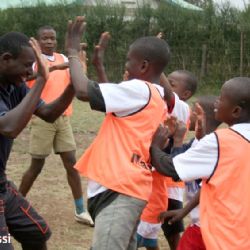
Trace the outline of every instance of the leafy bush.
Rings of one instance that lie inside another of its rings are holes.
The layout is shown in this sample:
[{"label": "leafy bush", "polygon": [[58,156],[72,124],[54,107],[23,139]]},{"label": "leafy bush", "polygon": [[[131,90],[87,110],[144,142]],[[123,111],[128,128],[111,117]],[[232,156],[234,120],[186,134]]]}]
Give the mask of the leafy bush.
[{"label": "leafy bush", "polygon": [[[78,15],[85,15],[88,23],[86,33],[84,39],[88,44],[88,52],[90,53],[93,49],[93,45],[97,43],[100,35],[104,31],[109,31],[112,37],[105,59],[107,72],[111,81],[120,81],[124,68],[124,64],[128,47],[131,42],[140,36],[155,35],[160,31],[164,32],[165,38],[171,46],[172,54],[172,59],[171,63],[166,71],[166,73],[176,69],[186,69],[192,71],[200,78],[203,83],[210,84],[221,84],[224,80],[240,74],[240,63],[241,59],[243,63],[241,71],[247,76],[250,66],[250,53],[248,53],[250,46],[246,39],[250,34],[250,9],[248,6],[244,11],[240,12],[232,8],[228,4],[223,6],[219,9],[215,7],[211,1],[206,4],[203,11],[194,11],[183,9],[173,5],[164,3],[160,4],[159,8],[155,10],[146,5],[138,7],[134,14],[133,18],[127,16],[128,11],[124,6],[101,4],[101,3],[94,7],[86,6],[79,4],[69,4],[65,1],[59,1],[53,6],[49,6],[40,0],[35,7],[11,8],[0,11],[0,22],[1,28],[0,35],[13,30],[22,32],[30,36],[35,36],[38,28],[44,25],[51,25],[56,29],[58,36],[58,50],[63,52],[64,46],[64,39],[67,20],[71,19]],[[242,58],[240,53],[241,49],[241,40],[242,36],[244,44]],[[206,47],[206,59],[203,58],[203,69],[202,66],[202,54]],[[95,78],[93,70],[90,66],[90,75]]]}]

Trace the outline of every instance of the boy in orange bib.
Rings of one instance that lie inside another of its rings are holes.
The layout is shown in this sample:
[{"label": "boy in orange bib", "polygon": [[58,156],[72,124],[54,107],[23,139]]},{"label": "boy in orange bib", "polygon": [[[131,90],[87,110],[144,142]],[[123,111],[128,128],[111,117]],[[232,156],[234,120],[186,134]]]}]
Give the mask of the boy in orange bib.
[{"label": "boy in orange bib", "polygon": [[[222,87],[220,96],[215,105],[215,116],[217,120],[227,123],[231,128],[219,129],[215,132],[208,135],[201,139],[196,146],[173,158],[162,152],[160,148],[166,134],[165,128],[159,128],[152,143],[151,150],[152,161],[154,165],[160,172],[172,177],[176,180],[180,179],[186,181],[194,180],[201,178],[203,181],[201,190],[200,207],[201,226],[202,236],[207,250],[218,250],[223,249],[232,250],[236,250],[240,249],[245,250],[250,249],[250,220],[249,216],[250,210],[250,196],[246,194],[250,188],[249,183],[250,167],[249,169],[250,135],[250,79],[246,77],[237,77],[226,82]],[[244,199],[241,197],[245,194]]]},{"label": "boy in orange bib", "polygon": [[148,200],[152,189],[152,175],[149,164],[149,148],[153,134],[165,116],[166,107],[163,97],[165,92],[159,84],[161,74],[168,63],[170,52],[166,42],[155,37],[144,37],[137,40],[130,46],[127,56],[126,69],[129,74],[129,81],[125,81],[118,84],[109,83],[101,84],[94,83],[87,78],[80,69],[81,65],[78,56],[79,44],[85,25],[83,17],[79,17],[73,22],[69,22],[67,41],[66,40],[72,82],[78,99],[90,102],[91,108],[107,113],[96,138],[77,163],[75,167],[81,174],[89,179],[88,186],[89,210],[95,221],[95,227],[92,245],[92,250],[129,249],[136,249],[136,230],[140,215]]}]

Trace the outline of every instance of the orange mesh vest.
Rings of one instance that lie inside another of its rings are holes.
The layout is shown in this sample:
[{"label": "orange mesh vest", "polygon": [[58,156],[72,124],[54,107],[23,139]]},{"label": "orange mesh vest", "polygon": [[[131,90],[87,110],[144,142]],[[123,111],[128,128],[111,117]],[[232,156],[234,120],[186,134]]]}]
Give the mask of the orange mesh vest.
[{"label": "orange mesh vest", "polygon": [[250,174],[250,145],[249,141],[236,132],[231,129],[221,129],[216,131],[216,134],[218,142],[218,162],[212,177],[207,181],[203,181],[201,192],[200,210],[201,212],[201,226],[203,239],[208,250],[250,250],[250,244],[250,180],[249,182]]},{"label": "orange mesh vest", "polygon": [[81,174],[95,181],[109,189],[116,191],[123,194],[147,201],[152,189],[152,173],[148,166],[149,158],[149,149],[153,135],[161,122],[165,113],[165,104],[157,89],[152,84],[147,83],[151,92],[148,104],[141,110],[133,114],[123,117],[118,117],[111,113],[107,114],[96,138],[77,163],[75,167]]},{"label": "orange mesh vest", "polygon": [[150,223],[159,223],[158,218],[159,214],[162,212],[167,210],[168,204],[168,198],[166,182],[166,177],[160,174],[156,171],[153,171],[152,174],[153,179],[152,188],[152,192],[150,196],[149,200],[141,215],[141,220]]},{"label": "orange mesh vest", "polygon": [[[53,101],[59,97],[63,92],[68,85],[70,81],[70,78],[68,70],[56,70],[54,71],[49,73],[49,79],[48,79],[44,88],[42,92],[41,97],[46,103],[49,103]],[[60,64],[65,63],[64,59],[62,55],[57,53],[54,53],[55,60],[54,61],[46,60],[47,63],[49,67]],[[65,109],[64,115],[71,115],[72,113],[72,104],[70,104],[66,110]],[[27,82],[27,84],[30,88],[34,85],[35,81],[36,80],[32,80],[32,81]],[[36,69],[36,64],[35,67]]]}]

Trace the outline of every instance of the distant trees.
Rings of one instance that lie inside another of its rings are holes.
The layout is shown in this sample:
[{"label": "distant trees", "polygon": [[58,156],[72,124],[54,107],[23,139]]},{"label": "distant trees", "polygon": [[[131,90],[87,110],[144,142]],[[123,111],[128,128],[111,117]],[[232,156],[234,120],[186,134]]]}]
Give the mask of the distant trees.
[{"label": "distant trees", "polygon": [[[140,36],[155,35],[160,31],[164,32],[164,37],[171,46],[172,54],[172,59],[167,72],[176,69],[185,69],[193,71],[204,83],[221,83],[226,79],[239,75],[250,75],[250,34],[250,8],[248,7],[243,11],[239,11],[233,8],[228,5],[224,5],[219,8],[215,6],[211,0],[188,0],[198,6],[203,7],[204,11],[194,11],[188,10],[169,4],[161,4],[157,10],[153,10],[148,6],[143,6],[136,10],[133,18],[126,16],[125,8],[120,6],[106,6],[99,5],[95,7],[88,7],[77,4],[66,5],[64,0],[56,6],[48,6],[41,2],[35,7],[31,8],[12,8],[0,12],[0,35],[9,31],[14,30],[23,32],[30,36],[34,36],[37,28],[43,25],[49,25],[54,26],[58,34],[58,49],[63,51],[64,47],[64,39],[67,20],[74,18],[77,15],[85,15],[87,20],[87,30],[84,39],[88,44],[88,52],[92,51],[93,45],[97,43],[101,33],[105,31],[110,31],[112,38],[105,59],[107,65],[106,67],[110,79],[116,81],[120,80],[123,72],[127,48],[132,41]],[[90,74],[94,75],[90,66]]]}]

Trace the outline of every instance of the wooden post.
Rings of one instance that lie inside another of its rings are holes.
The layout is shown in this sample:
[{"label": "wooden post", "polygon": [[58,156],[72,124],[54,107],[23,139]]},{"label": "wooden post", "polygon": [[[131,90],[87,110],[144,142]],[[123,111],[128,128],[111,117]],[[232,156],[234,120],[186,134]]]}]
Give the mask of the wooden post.
[{"label": "wooden post", "polygon": [[207,46],[208,45],[204,44],[202,46],[202,54],[201,69],[200,77],[201,79],[206,75],[207,71]]},{"label": "wooden post", "polygon": [[241,31],[240,50],[240,76],[243,76],[243,63],[244,47],[244,33],[245,32]]}]

